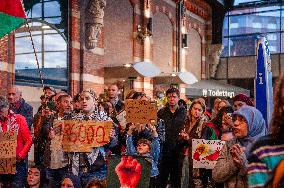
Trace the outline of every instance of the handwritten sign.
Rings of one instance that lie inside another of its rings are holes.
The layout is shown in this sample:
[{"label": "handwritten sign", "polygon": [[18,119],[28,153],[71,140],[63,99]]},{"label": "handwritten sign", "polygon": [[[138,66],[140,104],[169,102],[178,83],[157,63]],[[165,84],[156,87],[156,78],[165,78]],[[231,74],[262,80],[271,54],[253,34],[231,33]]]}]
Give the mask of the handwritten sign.
[{"label": "handwritten sign", "polygon": [[126,114],[126,118],[127,122],[132,123],[143,123],[141,124],[153,123],[157,122],[157,106],[149,101],[135,100],[126,100],[125,108]]},{"label": "handwritten sign", "polygon": [[14,132],[6,132],[0,133],[0,174],[15,174],[16,172],[16,156],[17,138],[17,132],[13,131]]},{"label": "handwritten sign", "polygon": [[224,141],[218,140],[211,140],[197,139],[193,139],[192,142],[192,154],[193,164],[193,168],[200,168],[213,169],[215,166],[220,155],[222,148],[225,143]]},{"label": "handwritten sign", "polygon": [[68,152],[91,152],[93,147],[97,147],[102,146],[109,143],[110,139],[109,134],[112,127],[112,121],[93,121],[71,120],[66,120],[64,121],[59,121],[55,124],[54,128],[55,132],[56,141],[52,146],[56,148],[58,146],[62,146],[63,151]]}]

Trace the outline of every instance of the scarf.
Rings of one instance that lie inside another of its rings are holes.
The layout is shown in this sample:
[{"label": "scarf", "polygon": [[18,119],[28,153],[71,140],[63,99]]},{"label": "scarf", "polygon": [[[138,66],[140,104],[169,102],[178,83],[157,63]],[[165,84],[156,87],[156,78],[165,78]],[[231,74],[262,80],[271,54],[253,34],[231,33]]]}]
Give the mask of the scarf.
[{"label": "scarf", "polygon": [[[16,114],[11,110],[9,110],[8,115],[6,118],[8,119],[7,122],[7,131],[18,132],[19,126],[19,125],[16,118]],[[3,132],[2,126],[2,122],[0,122],[0,132]]]}]

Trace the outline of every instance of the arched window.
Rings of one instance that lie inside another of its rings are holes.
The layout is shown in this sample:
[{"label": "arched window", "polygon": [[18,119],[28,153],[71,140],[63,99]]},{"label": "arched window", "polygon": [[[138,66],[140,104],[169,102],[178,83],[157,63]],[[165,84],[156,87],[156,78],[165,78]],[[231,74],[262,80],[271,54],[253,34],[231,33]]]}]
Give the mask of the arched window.
[{"label": "arched window", "polygon": [[[68,29],[67,25],[68,13],[68,0],[24,0],[25,7],[29,25],[38,59],[39,67],[42,71],[45,85],[51,85],[57,88],[67,89],[68,85],[67,37]],[[24,24],[15,31],[15,70],[16,84],[36,87],[40,87],[41,85],[37,64],[27,24]]]}]

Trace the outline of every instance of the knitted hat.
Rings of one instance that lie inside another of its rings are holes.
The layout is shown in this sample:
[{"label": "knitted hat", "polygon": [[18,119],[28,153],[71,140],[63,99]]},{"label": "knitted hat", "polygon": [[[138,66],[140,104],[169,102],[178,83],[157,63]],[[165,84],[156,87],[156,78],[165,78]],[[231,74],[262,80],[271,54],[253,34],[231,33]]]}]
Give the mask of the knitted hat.
[{"label": "knitted hat", "polygon": [[248,96],[244,94],[243,95],[242,93],[237,95],[233,98],[233,102],[237,101],[241,101],[246,103],[246,104],[250,106],[254,106],[252,102]]}]

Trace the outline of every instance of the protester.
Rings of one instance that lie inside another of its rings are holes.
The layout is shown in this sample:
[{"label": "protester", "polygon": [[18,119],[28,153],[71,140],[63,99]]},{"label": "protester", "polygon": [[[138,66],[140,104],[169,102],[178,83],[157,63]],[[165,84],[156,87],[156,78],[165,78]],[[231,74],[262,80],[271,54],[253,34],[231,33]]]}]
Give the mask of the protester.
[{"label": "protester", "polygon": [[[110,143],[106,146],[92,148],[92,152],[88,153],[74,153],[70,155],[72,172],[75,175],[79,175],[81,181],[84,186],[88,183],[93,180],[104,180],[106,177],[106,169],[107,171],[106,161],[107,149],[116,146],[118,141],[116,133],[113,126],[113,128],[110,132]],[[81,113],[76,114],[71,118],[74,120],[86,120],[107,121],[112,121],[104,112],[99,112],[96,103],[96,94],[91,90],[84,90],[80,95],[80,101],[82,109]]]},{"label": "protester", "polygon": [[167,187],[168,179],[170,176],[170,182],[172,187],[179,188],[181,187],[181,175],[182,163],[181,159],[182,147],[178,144],[179,138],[179,134],[184,127],[186,116],[186,109],[178,105],[180,94],[179,90],[175,88],[171,88],[166,91],[166,95],[168,103],[165,107],[161,108],[158,112],[158,117],[164,121],[165,125],[165,141],[163,145],[161,156],[160,167],[161,187],[163,188]]},{"label": "protester", "polygon": [[67,176],[66,174],[62,182],[61,183],[61,184],[60,188],[79,188],[83,187],[81,185],[80,179],[78,178],[79,177],[71,174],[67,174]]},{"label": "protester", "polygon": [[230,106],[230,104],[228,100],[223,99],[219,102],[218,107],[218,111],[222,108],[226,106]]},{"label": "protester", "polygon": [[214,101],[214,105],[212,111],[211,119],[214,119],[216,116],[219,110],[218,111],[219,104],[221,101],[221,99],[220,98],[216,98]]},{"label": "protester", "polygon": [[111,84],[108,88],[108,95],[109,99],[111,102],[115,107],[115,109],[118,113],[124,109],[124,103],[120,100],[118,96],[119,92],[119,88],[118,88],[117,84]]},{"label": "protester", "polygon": [[56,90],[52,87],[48,86],[45,86],[43,89],[45,98],[49,100],[50,100],[52,96],[56,94]]},{"label": "protester", "polygon": [[243,106],[237,111],[233,113],[233,130],[235,137],[235,139],[226,142],[222,149],[221,153],[219,157],[216,165],[213,171],[213,178],[216,182],[223,183],[225,188],[229,188],[233,187],[244,188],[248,186],[247,181],[247,158],[248,152],[251,147],[252,143],[258,138],[267,134],[267,131],[265,121],[262,116],[261,112],[255,108],[250,106]]},{"label": "protester", "polygon": [[241,94],[236,95],[233,99],[234,109],[237,110],[243,106],[245,105],[254,106],[252,102],[248,96],[244,94],[241,93]]},{"label": "protester", "polygon": [[[283,166],[280,166],[280,173],[282,170],[282,175],[275,172],[277,171],[276,166],[282,163],[283,165],[284,157],[284,110],[284,74],[282,74],[277,81],[275,85],[274,102],[274,106],[273,117],[270,124],[271,134],[263,137],[258,140],[252,147],[248,161],[249,161],[248,172],[248,181],[249,187],[254,187],[258,188],[263,187],[283,187]],[[274,180],[277,178],[282,181],[282,185],[276,184],[274,183],[281,183]]]},{"label": "protester", "polygon": [[232,140],[234,137],[232,127],[233,126],[232,115],[234,111],[232,107],[231,106],[227,106],[222,108],[221,108],[217,115],[216,123],[219,128],[220,126],[221,132],[221,140],[226,141]]},{"label": "protester", "polygon": [[8,100],[4,97],[0,95],[0,132],[8,132],[8,131],[17,133],[17,139],[16,156],[17,160],[16,165],[16,174],[0,174],[0,181],[4,186],[16,188],[24,188],[27,175],[27,155],[29,151],[32,144],[32,139],[27,123],[23,115],[16,114],[11,110],[9,110],[9,104]]},{"label": "protester", "polygon": [[27,188],[44,188],[48,187],[46,185],[47,180],[45,174],[45,170],[38,166],[33,166],[29,168],[27,179]]},{"label": "protester", "polygon": [[150,182],[150,188],[156,188],[160,186],[158,179],[159,172],[158,167],[158,162],[160,154],[160,144],[158,134],[155,126],[151,125],[152,126],[149,126],[152,131],[153,136],[152,143],[150,140],[143,138],[139,139],[137,145],[136,150],[135,148],[132,137],[133,130],[135,129],[135,125],[132,125],[129,129],[127,135],[126,143],[127,153],[129,155],[137,155],[141,156],[150,157],[152,158],[152,166]]},{"label": "protester", "polygon": [[80,100],[80,96],[81,95],[77,94],[73,97],[73,108],[75,109],[73,109],[75,113],[79,113],[81,109]]},{"label": "protester", "polygon": [[100,181],[94,180],[96,181],[92,181],[87,184],[85,188],[106,188],[106,182],[104,181],[105,182],[101,181]]},{"label": "protester", "polygon": [[51,144],[53,141],[55,134],[55,132],[59,132],[58,128],[53,128],[55,121],[66,120],[71,119],[72,101],[72,99],[70,95],[66,94],[64,95],[60,95],[57,100],[57,110],[56,114],[50,116],[45,119],[42,130],[40,135],[41,139],[41,143],[44,143],[44,165],[47,169],[47,176],[49,180],[49,186],[52,187],[59,187],[61,181],[64,176],[68,171],[68,158],[67,154],[63,152],[63,149],[56,149],[56,150],[51,148]]},{"label": "protester", "polygon": [[25,101],[22,97],[22,92],[15,86],[11,86],[7,91],[7,98],[9,102],[10,106],[10,110],[17,114],[20,114],[25,117],[30,130],[33,123],[33,107],[31,106],[27,103]]}]

